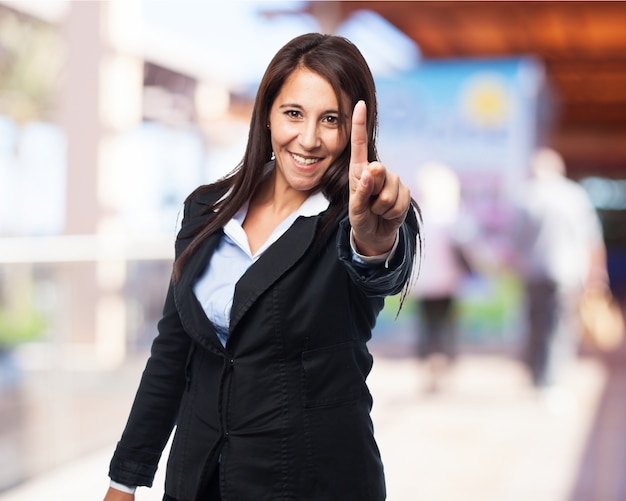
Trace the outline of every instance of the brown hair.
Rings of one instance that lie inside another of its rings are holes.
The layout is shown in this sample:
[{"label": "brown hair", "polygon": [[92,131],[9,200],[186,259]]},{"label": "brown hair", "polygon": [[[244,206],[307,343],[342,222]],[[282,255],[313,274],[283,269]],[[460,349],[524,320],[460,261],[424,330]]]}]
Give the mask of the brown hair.
[{"label": "brown hair", "polygon": [[[185,262],[207,236],[223,227],[252,196],[264,178],[264,168],[272,154],[270,132],[266,126],[272,105],[288,77],[298,68],[307,68],[325,78],[334,89],[340,110],[352,110],[359,100],[365,100],[367,108],[368,161],[378,160],[376,148],[377,120],[377,108],[374,79],[364,58],[355,45],[343,37],[314,33],[297,36],[281,48],[269,63],[258,89],[251,118],[247,145],[242,161],[230,174],[213,184],[199,187],[187,199],[205,191],[228,192],[228,196],[208,207],[207,213],[219,209],[213,217],[207,219],[206,224],[183,236],[194,238],[177,259],[174,268],[174,277],[178,276]],[[348,176],[350,156],[350,141],[346,148],[326,172],[320,184],[320,189],[329,200],[336,217],[347,208],[349,192]],[[340,121],[343,132],[347,134],[351,117],[341,115]],[[346,97],[350,102],[344,103]]]}]

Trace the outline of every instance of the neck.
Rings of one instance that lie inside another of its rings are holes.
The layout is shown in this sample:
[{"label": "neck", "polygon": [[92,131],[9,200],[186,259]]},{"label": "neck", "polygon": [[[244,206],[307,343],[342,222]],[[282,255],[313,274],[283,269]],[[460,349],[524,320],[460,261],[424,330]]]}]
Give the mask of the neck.
[{"label": "neck", "polygon": [[252,198],[251,205],[262,207],[276,214],[283,214],[287,215],[298,209],[309,196],[311,192],[302,192],[289,187],[279,186],[275,179],[274,174],[264,181]]}]

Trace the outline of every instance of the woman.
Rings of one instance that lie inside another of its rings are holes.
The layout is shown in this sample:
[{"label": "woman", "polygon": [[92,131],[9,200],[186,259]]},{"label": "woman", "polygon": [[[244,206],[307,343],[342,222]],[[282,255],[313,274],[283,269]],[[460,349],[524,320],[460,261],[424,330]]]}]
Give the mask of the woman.
[{"label": "woman", "polygon": [[240,166],[222,181],[196,189],[186,200],[182,227],[176,241],[176,259],[162,318],[127,424],[110,465],[111,485],[104,500],[133,500],[133,486],[151,485],[161,452],[175,424],[176,430],[166,472],[165,500],[381,500],[385,498],[383,471],[370,420],[371,398],[365,382],[373,361],[366,347],[385,296],[407,289],[417,248],[418,225],[409,190],[376,159],[375,137],[377,116],[374,83],[367,64],[356,47],[341,37],[309,33],[287,43],[273,58],[261,82],[253,110],[247,148]]}]

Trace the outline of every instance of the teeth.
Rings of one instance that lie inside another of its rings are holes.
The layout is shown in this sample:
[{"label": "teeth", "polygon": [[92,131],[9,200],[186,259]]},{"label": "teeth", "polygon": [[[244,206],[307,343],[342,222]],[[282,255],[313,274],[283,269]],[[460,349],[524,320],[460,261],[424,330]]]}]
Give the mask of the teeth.
[{"label": "teeth", "polygon": [[310,165],[315,163],[320,159],[316,158],[305,158],[298,155],[292,153],[292,157],[299,163],[303,165]]}]

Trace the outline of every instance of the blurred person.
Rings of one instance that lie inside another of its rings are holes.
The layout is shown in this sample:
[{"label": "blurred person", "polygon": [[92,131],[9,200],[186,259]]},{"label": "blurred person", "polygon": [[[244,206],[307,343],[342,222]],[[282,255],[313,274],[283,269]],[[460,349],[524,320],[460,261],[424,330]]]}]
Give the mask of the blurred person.
[{"label": "blurred person", "polygon": [[162,450],[176,424],[176,431],[168,460],[164,500],[218,500],[287,499],[377,501],[386,498],[383,469],[370,418],[372,398],[365,382],[373,361],[366,345],[386,296],[407,290],[420,244],[419,211],[405,184],[376,159],[377,107],[373,77],[358,48],[342,37],[307,33],[288,42],[271,60],[257,92],[244,159],[232,173],[212,184],[197,188],[186,200],[182,227],[175,242],[176,258],[162,319],[128,420],[109,467],[111,485],[104,500],[133,500],[135,486],[151,486]]},{"label": "blurred person", "polygon": [[527,326],[524,349],[524,359],[534,388],[538,390],[548,406],[554,410],[571,405],[571,395],[565,392],[562,379],[565,370],[577,357],[581,330],[579,314],[579,305],[584,292],[596,289],[606,289],[608,282],[606,267],[606,254],[600,222],[594,207],[582,186],[566,177],[566,166],[560,154],[550,148],[540,148],[533,154],[530,164],[530,179],[523,199],[517,205],[517,216],[513,224],[513,254],[525,291]]},{"label": "blurred person", "polygon": [[431,392],[439,391],[457,353],[457,296],[462,282],[470,271],[468,256],[465,252],[466,242],[470,226],[461,224],[459,213],[461,197],[461,187],[457,174],[445,164],[433,162],[421,166],[418,170],[416,178],[416,198],[424,214],[424,236],[427,246],[420,271],[420,278],[413,288],[411,293],[417,304],[417,354],[419,359],[425,362],[428,372],[427,390]]}]

